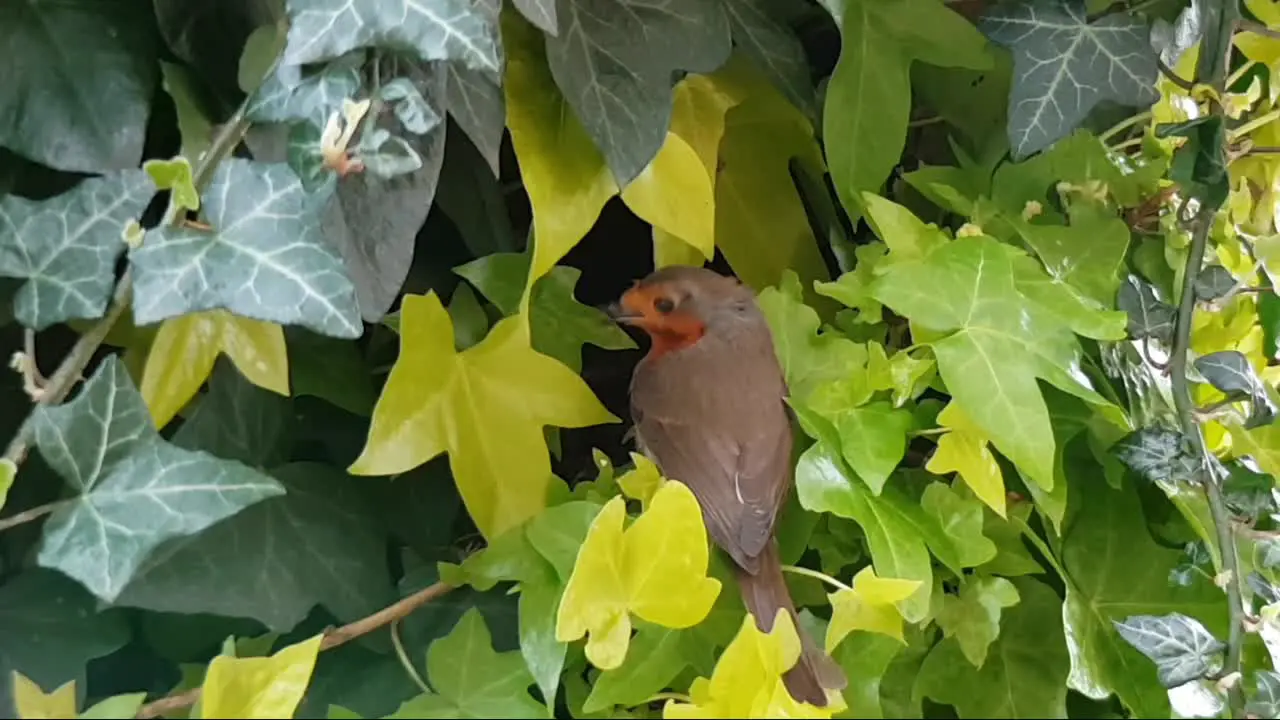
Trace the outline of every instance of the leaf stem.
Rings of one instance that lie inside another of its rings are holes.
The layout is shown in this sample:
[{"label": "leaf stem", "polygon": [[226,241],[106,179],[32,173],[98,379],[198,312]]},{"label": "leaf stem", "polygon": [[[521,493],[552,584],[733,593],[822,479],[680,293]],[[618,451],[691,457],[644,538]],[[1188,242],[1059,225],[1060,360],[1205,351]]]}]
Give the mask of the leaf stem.
[{"label": "leaf stem", "polygon": [[[78,380],[111,329],[123,314],[132,299],[132,265],[125,269],[116,286],[110,306],[104,316],[79,338],[47,383],[32,409],[9,444],[3,457],[18,466],[24,461],[29,448],[37,411],[41,405],[56,405],[64,400]],[[209,147],[202,155],[192,175],[197,191],[207,186],[217,166],[239,143],[248,126],[245,116],[251,94],[227,122],[220,127]],[[172,199],[164,217],[164,223],[174,225],[181,221],[183,215]]]},{"label": "leaf stem", "polygon": [[[332,649],[380,628],[403,619],[421,607],[453,590],[454,586],[438,582],[369,616],[325,633],[320,645],[320,651]],[[165,697],[142,706],[134,716],[139,719],[156,718],[192,705],[200,699],[202,689],[198,687],[187,691]]]},{"label": "leaf stem", "polygon": [[396,656],[412,681],[425,693],[430,694],[431,690],[422,678],[405,650],[399,631],[400,619],[396,619],[389,624],[389,631]]},{"label": "leaf stem", "polygon": [[1099,136],[1099,141],[1105,144],[1112,138],[1132,127],[1148,120],[1152,117],[1152,112],[1146,111],[1131,116],[1121,121],[1109,129]]},{"label": "leaf stem", "polygon": [[834,578],[819,571],[804,567],[788,565],[782,565],[783,571],[815,578],[838,589],[853,591],[851,587]]},{"label": "leaf stem", "polygon": [[692,703],[691,697],[687,695],[675,692],[659,692],[648,698],[641,704],[644,705],[663,700],[673,700],[685,703]]},{"label": "leaf stem", "polygon": [[[1206,202],[1205,193],[1201,191],[1191,243],[1186,260],[1170,361],[1172,393],[1181,428],[1204,465],[1207,475],[1204,485],[1221,554],[1221,571],[1229,576],[1226,588],[1229,617],[1229,630],[1223,675],[1240,672],[1245,614],[1240,587],[1239,562],[1230,518],[1225,506],[1217,465],[1210,455],[1197,420],[1187,377],[1187,363],[1190,352],[1192,319],[1196,304],[1195,282],[1201,269],[1210,231],[1218,208]],[[1206,7],[1206,27],[1197,66],[1196,82],[1213,86],[1220,98],[1224,91],[1238,10],[1236,0],[1218,0]],[[1228,687],[1228,704],[1232,718],[1244,717],[1244,700],[1240,682]],[[1215,102],[1210,109],[1214,114],[1223,115],[1223,107]]]},{"label": "leaf stem", "polygon": [[70,503],[70,499],[60,499],[22,511],[6,518],[0,520],[0,532],[4,531],[37,519],[53,512]]}]

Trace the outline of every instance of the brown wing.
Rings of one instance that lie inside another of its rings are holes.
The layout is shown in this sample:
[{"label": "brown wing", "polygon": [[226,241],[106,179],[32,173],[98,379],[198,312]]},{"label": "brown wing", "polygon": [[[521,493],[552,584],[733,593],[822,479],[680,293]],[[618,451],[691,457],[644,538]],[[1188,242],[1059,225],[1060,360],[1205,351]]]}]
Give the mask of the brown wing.
[{"label": "brown wing", "polygon": [[[633,391],[631,407],[639,448],[659,466],[665,476],[681,481],[689,487],[701,505],[707,529],[717,545],[726,550],[739,566],[753,574],[758,570],[758,558],[772,534],[777,515],[790,484],[791,431],[777,383],[750,385],[729,384],[743,391],[722,393],[709,392],[653,394]],[[638,375],[637,382],[659,380]],[[664,402],[662,398],[680,398],[678,403]]]}]

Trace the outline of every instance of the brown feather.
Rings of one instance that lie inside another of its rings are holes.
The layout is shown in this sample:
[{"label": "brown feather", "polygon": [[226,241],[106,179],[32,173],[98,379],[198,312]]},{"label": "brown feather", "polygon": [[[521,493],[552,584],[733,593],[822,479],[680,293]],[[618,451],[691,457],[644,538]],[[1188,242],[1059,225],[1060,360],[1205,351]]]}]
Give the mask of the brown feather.
[{"label": "brown feather", "polygon": [[[667,477],[687,484],[699,502],[710,536],[735,561],[744,601],[762,631],[770,630],[778,608],[785,608],[795,621],[795,610],[782,574],[773,535],[778,512],[790,489],[792,437],[785,382],[768,327],[750,291],[731,279],[700,268],[667,268],[651,275],[621,298],[629,321],[644,328],[655,339],[650,353],[638,365],[631,381],[631,409],[637,445]],[[825,707],[824,687],[837,690],[847,683],[841,671],[796,625],[806,652],[784,679],[793,698]]]}]

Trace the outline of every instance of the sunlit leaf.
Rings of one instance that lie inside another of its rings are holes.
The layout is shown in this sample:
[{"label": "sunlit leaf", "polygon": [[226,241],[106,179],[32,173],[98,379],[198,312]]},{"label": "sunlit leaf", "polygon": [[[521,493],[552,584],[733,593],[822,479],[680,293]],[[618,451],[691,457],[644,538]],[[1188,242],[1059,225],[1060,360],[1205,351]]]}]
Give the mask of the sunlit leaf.
[{"label": "sunlit leaf", "polygon": [[308,687],[324,635],[318,634],[308,639],[285,647],[268,657],[238,657],[220,654],[210,662],[204,679],[200,710],[202,718],[285,718],[292,717]]},{"label": "sunlit leaf", "polygon": [[825,647],[829,654],[851,632],[858,630],[880,633],[903,641],[902,626],[903,618],[895,604],[908,598],[920,586],[920,581],[877,577],[872,567],[865,567],[854,576],[850,589],[841,589],[828,594],[832,607],[832,617],[827,629]]},{"label": "sunlit leaf", "polygon": [[17,670],[10,672],[12,681],[14,702],[17,712],[17,717],[23,720],[39,720],[43,719],[54,720],[77,717],[76,682],[72,680],[65,683],[49,693],[45,693],[39,686]]},{"label": "sunlit leaf", "polygon": [[938,616],[938,622],[946,637],[954,637],[968,661],[976,667],[981,668],[986,660],[988,649],[998,636],[1002,611],[1019,603],[1019,596],[1016,588],[1008,579],[997,577],[974,577],[960,585],[958,595],[944,595],[942,609]]}]

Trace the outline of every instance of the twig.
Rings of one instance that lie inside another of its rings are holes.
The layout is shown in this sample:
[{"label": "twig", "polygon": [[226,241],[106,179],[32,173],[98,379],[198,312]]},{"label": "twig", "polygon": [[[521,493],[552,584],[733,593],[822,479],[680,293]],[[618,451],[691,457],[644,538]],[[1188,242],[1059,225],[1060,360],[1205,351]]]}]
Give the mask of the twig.
[{"label": "twig", "polygon": [[72,501],[65,499],[54,501],[25,510],[0,520],[0,532],[30,522],[53,512]]},{"label": "twig", "polygon": [[1194,83],[1183,78],[1176,74],[1176,72],[1166,64],[1157,56],[1155,60],[1160,71],[1169,81],[1185,91],[1190,92],[1194,87]]},{"label": "twig", "polygon": [[[1218,210],[1201,194],[1198,198],[1200,206],[1193,221],[1194,229],[1185,267],[1170,361],[1172,394],[1182,431],[1192,444],[1207,473],[1204,485],[1220,550],[1221,572],[1229,577],[1225,584],[1229,615],[1229,630],[1223,675],[1240,672],[1245,614],[1240,586],[1239,565],[1230,517],[1226,509],[1216,463],[1205,444],[1192,399],[1187,373],[1187,362],[1191,346],[1192,319],[1196,304],[1195,282],[1201,268],[1213,220]],[[1224,92],[1237,10],[1235,0],[1218,0],[1206,8],[1206,28],[1196,71],[1197,82],[1213,86],[1220,96]],[[1238,683],[1227,689],[1231,718],[1244,717],[1244,698]],[[1225,108],[1215,102],[1211,111],[1221,116]]]},{"label": "twig", "polygon": [[1238,19],[1236,25],[1240,30],[1276,39],[1280,39],[1280,32],[1272,29],[1258,22],[1246,19]]},{"label": "twig", "polygon": [[[452,591],[455,587],[440,581],[371,615],[338,628],[326,632],[320,644],[320,652],[334,648],[406,617],[424,605]],[[193,705],[201,697],[201,688],[197,687],[187,691],[165,697],[142,706],[133,717],[141,719],[160,717],[171,712]]]},{"label": "twig", "polygon": [[[110,306],[104,316],[80,338],[52,376],[48,380],[43,392],[9,444],[3,457],[18,465],[23,462],[29,449],[36,411],[43,405],[54,405],[63,401],[78,380],[109,332],[129,305],[132,298],[132,266],[125,269],[116,286]],[[208,148],[201,157],[194,172],[194,184],[198,190],[206,187],[219,162],[236,147],[248,126],[245,116],[248,98],[230,119],[221,126]],[[184,217],[172,201],[164,221],[176,226]]]}]

